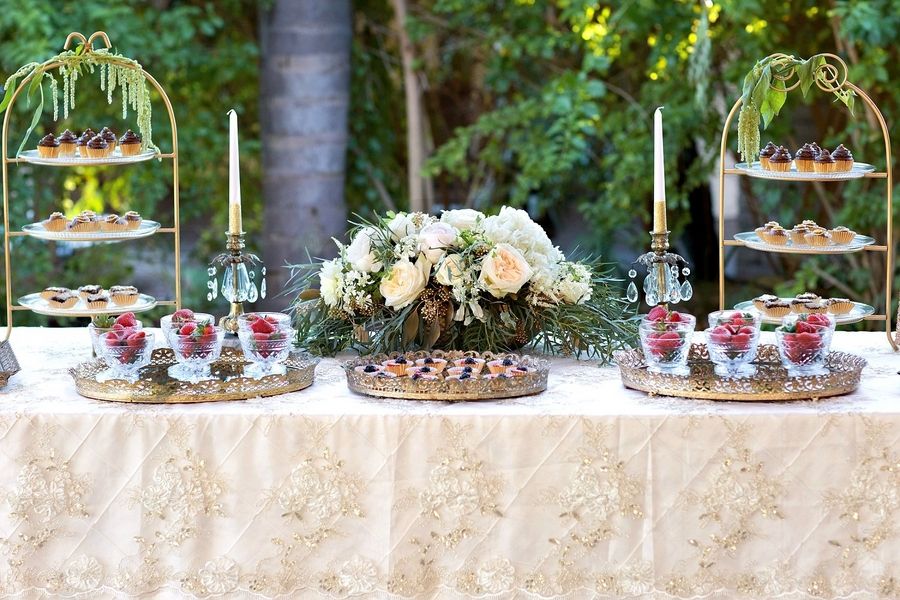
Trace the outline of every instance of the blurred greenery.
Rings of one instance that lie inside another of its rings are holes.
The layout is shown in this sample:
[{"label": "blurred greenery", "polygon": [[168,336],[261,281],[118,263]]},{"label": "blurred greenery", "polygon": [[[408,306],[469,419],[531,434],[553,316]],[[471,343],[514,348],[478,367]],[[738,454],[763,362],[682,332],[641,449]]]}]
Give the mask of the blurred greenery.
[{"label": "blurred greenery", "polygon": [[[724,118],[739,93],[744,75],[757,60],[775,51],[806,57],[819,52],[835,52],[850,64],[850,79],[872,95],[890,125],[900,116],[897,31],[900,24],[900,0],[624,0],[613,2],[565,0],[420,0],[410,2],[407,26],[413,40],[431,154],[425,173],[434,179],[436,209],[467,204],[489,211],[505,203],[525,206],[556,235],[575,230],[574,243],[625,265],[646,242],[652,185],[651,114],[656,106],[664,105],[669,217],[678,248],[695,262],[698,314],[714,302],[717,272],[715,219],[711,207],[718,194],[715,170]],[[258,95],[258,3],[247,0],[157,2],[85,0],[74,2],[0,0],[0,70],[9,75],[21,64],[55,55],[69,31],[106,29],[117,50],[140,61],[167,89],[178,117],[184,242],[193,260],[183,278],[188,305],[204,306],[204,263],[220,247],[226,212],[215,208],[227,198],[226,109],[235,106],[241,117],[242,176],[246,229],[258,235],[261,219]],[[406,120],[396,23],[389,0],[354,0],[350,124],[346,179],[347,210],[361,212],[406,207]],[[133,208],[166,221],[171,194],[170,166],[166,163],[130,169],[56,171],[13,167],[11,224],[15,228],[60,206]],[[739,185],[754,223],[776,218],[787,224],[807,218],[849,226],[884,241],[883,180],[821,186],[774,185],[729,177],[728,186]],[[873,253],[811,261],[770,255],[771,277],[737,275],[728,292],[734,300],[778,288],[786,292],[805,288],[877,302],[882,286],[883,255]],[[859,101],[854,118],[828,94],[812,94],[807,103],[795,92],[761,139],[778,141],[794,149],[812,138],[829,148],[843,141],[861,159],[885,167],[880,131]],[[46,245],[17,239],[29,259],[16,261],[16,290],[25,291],[56,281],[76,282],[91,279],[91,266],[102,260],[111,279],[126,279],[136,256],[95,248],[61,256]],[[43,130],[128,125],[85,85],[79,88],[80,105],[70,123],[43,123]],[[154,105],[154,138],[165,152],[169,132],[161,103]],[[10,131],[23,133],[27,114],[23,101]],[[736,117],[729,136],[729,149],[736,150]]]}]

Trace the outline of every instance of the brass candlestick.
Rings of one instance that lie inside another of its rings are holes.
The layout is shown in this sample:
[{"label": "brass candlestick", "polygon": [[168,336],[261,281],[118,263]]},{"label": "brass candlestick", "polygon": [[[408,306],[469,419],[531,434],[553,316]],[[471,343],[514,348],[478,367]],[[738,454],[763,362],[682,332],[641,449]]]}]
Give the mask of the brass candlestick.
[{"label": "brass candlestick", "polygon": [[[651,251],[640,256],[632,264],[632,268],[629,272],[630,282],[627,289],[626,296],[629,302],[637,302],[640,296],[634,280],[637,276],[636,265],[641,265],[647,269],[647,275],[642,283],[647,306],[675,304],[689,300],[693,294],[693,289],[687,278],[690,273],[689,265],[685,259],[679,255],[668,252],[670,231],[651,232]],[[683,275],[684,281],[680,280]]]},{"label": "brass candlestick", "polygon": [[[238,317],[244,313],[243,302],[253,303],[261,297],[266,298],[266,267],[255,254],[244,252],[245,245],[244,241],[245,231],[236,232],[228,231],[226,235],[226,251],[214,258],[209,269],[210,279],[208,283],[209,292],[207,298],[211,301],[215,299],[219,287],[216,278],[216,267],[221,267],[223,272],[221,286],[222,296],[231,303],[229,314],[220,320],[220,325],[227,333],[236,335],[238,330]],[[258,266],[262,276],[259,288],[257,288],[255,280]]]}]

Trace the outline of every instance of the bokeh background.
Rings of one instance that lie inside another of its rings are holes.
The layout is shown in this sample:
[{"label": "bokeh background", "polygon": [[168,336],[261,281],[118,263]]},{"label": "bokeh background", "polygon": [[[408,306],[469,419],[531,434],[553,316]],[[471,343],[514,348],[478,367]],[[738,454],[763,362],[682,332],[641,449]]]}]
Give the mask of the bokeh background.
[{"label": "bokeh background", "polygon": [[[240,115],[244,221],[250,244],[270,265],[270,290],[277,291],[288,272],[279,266],[335,253],[330,237],[342,235],[349,215],[374,211],[471,207],[490,212],[507,203],[526,208],[567,251],[579,247],[621,265],[621,274],[648,243],[652,184],[652,110],[664,104],[669,218],[676,250],[691,260],[696,293],[689,309],[699,314],[717,303],[718,156],[724,118],[739,94],[744,75],[758,59],[777,51],[804,57],[820,52],[836,52],[850,65],[850,80],[869,92],[891,125],[900,111],[899,0],[619,0],[610,3],[569,0],[122,0],[0,0],[0,80],[27,62],[44,60],[59,52],[68,32],[106,30],[116,50],[139,61],[166,89],[175,108],[180,149],[184,304],[221,313],[225,306],[206,304],[206,262],[222,248],[227,221],[227,110],[234,107]],[[171,166],[153,162],[126,168],[50,170],[17,165],[10,170],[10,227],[17,229],[56,210],[139,211],[147,218],[171,222]],[[843,224],[884,241],[886,187],[881,180],[809,186],[729,178],[726,217],[729,236],[775,218],[787,226],[809,217],[831,226]],[[164,297],[173,293],[169,236],[157,236],[138,243],[75,248],[15,238],[14,292],[24,294],[51,285],[131,283]],[[766,292],[792,293],[807,290],[862,300],[883,310],[884,257],[878,252],[811,260],[734,248],[727,255],[728,299],[735,302]],[[822,92],[803,99],[796,91],[763,136],[794,149],[813,139],[828,148],[844,142],[859,160],[886,167],[880,130],[859,101],[854,116]],[[28,148],[46,131],[132,127],[99,91],[98,81],[80,81],[76,109],[67,121],[54,122],[48,109]],[[11,117],[10,154],[17,148],[32,113],[22,100]],[[167,152],[171,135],[162,104],[154,105],[154,140]],[[75,324],[18,313],[17,324]],[[270,298],[271,306],[285,306],[290,298]],[[736,149],[736,118],[728,146]]]}]

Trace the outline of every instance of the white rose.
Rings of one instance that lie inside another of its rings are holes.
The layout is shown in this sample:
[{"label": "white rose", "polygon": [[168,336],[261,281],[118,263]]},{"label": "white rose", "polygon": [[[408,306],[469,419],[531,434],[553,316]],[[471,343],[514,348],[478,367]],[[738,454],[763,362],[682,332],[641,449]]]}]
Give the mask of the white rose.
[{"label": "white rose", "polygon": [[420,257],[415,264],[404,258],[393,265],[387,275],[381,282],[379,288],[387,306],[398,310],[412,303],[421,293],[427,284],[430,265],[427,261]]},{"label": "white rose", "polygon": [[406,213],[399,213],[387,224],[396,242],[403,238],[417,233],[417,228],[411,216]]},{"label": "white rose", "polygon": [[561,281],[558,287],[559,297],[565,302],[571,304],[579,304],[589,300],[592,292],[590,282],[580,282],[567,279]]},{"label": "white rose", "polygon": [[473,209],[459,209],[455,210],[447,210],[442,212],[440,221],[454,227],[460,231],[465,231],[474,229],[478,222],[484,219],[484,214]]},{"label": "white rose", "polygon": [[331,307],[339,305],[342,290],[343,274],[343,265],[340,259],[333,259],[322,263],[322,267],[319,272],[320,286],[320,295],[327,306]]},{"label": "white rose", "polygon": [[436,264],[445,253],[446,249],[454,245],[458,239],[459,231],[454,227],[448,224],[440,222],[435,222],[424,227],[419,234],[418,240],[419,250],[432,264]]},{"label": "white rose", "polygon": [[501,298],[508,294],[513,294],[519,291],[532,275],[532,270],[525,259],[522,253],[509,244],[499,244],[483,259],[479,281],[483,288],[496,298]]},{"label": "white rose", "polygon": [[445,256],[439,265],[434,277],[438,283],[445,286],[455,286],[460,282],[463,274],[463,257],[459,254],[450,254]]},{"label": "white rose", "polygon": [[374,240],[378,239],[379,233],[374,227],[366,227],[358,231],[351,243],[346,249],[346,257],[353,269],[360,272],[374,272],[378,271],[382,268],[383,263],[377,260],[376,256],[371,250]]}]

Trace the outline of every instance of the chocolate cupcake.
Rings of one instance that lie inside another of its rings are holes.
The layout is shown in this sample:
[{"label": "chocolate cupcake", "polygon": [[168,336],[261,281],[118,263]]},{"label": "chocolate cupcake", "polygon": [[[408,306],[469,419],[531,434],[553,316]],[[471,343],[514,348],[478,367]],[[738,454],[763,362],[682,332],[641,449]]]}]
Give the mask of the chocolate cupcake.
[{"label": "chocolate cupcake", "polygon": [[795,164],[798,172],[814,172],[814,167],[816,155],[810,144],[804,144],[797,152],[795,156]]},{"label": "chocolate cupcake", "polygon": [[141,150],[141,144],[142,142],[141,137],[129,129],[125,133],[119,140],[118,142],[120,150],[122,156],[133,156],[139,154]]},{"label": "chocolate cupcake", "polygon": [[805,236],[811,229],[805,225],[801,224],[796,224],[790,232],[790,235],[792,243],[798,245],[805,245],[806,243]]},{"label": "chocolate cupcake", "polygon": [[805,292],[795,296],[796,299],[804,301],[817,300],[822,299],[819,295],[809,292]]},{"label": "chocolate cupcake", "polygon": [[806,244],[814,246],[828,246],[831,242],[831,236],[829,232],[823,228],[815,228],[805,235]]},{"label": "chocolate cupcake", "polygon": [[60,156],[73,156],[76,151],[77,136],[70,130],[67,129],[59,136],[58,140],[60,144]]},{"label": "chocolate cupcake", "polygon": [[768,231],[767,240],[769,244],[782,246],[787,245],[790,237],[787,231],[782,226],[777,226],[772,228]]},{"label": "chocolate cupcake", "polygon": [[759,157],[760,161],[760,165],[762,169],[769,169],[769,160],[775,153],[777,149],[773,142],[769,141],[766,145],[760,152]]},{"label": "chocolate cupcake", "polygon": [[39,141],[37,149],[38,153],[41,158],[58,158],[60,151],[60,143],[53,134],[47,134]]},{"label": "chocolate cupcake", "polygon": [[836,167],[835,160],[827,149],[822,149],[815,160],[814,167],[814,171],[817,173],[830,173],[834,172]]},{"label": "chocolate cupcake", "polygon": [[88,157],[96,159],[107,157],[108,145],[101,135],[96,135],[87,143],[86,148]]},{"label": "chocolate cupcake", "polygon": [[105,217],[101,223],[101,231],[110,232],[118,232],[125,231],[128,227],[127,221],[123,218],[115,214],[110,214]]},{"label": "chocolate cupcake", "polygon": [[123,216],[127,226],[128,230],[135,230],[139,228],[142,222],[142,218],[140,214],[135,211],[128,211]]},{"label": "chocolate cupcake", "polygon": [[99,231],[100,227],[99,222],[95,221],[89,217],[84,215],[78,215],[69,222],[68,226],[68,230],[78,233],[90,233]]},{"label": "chocolate cupcake", "polygon": [[852,170],[854,161],[852,154],[843,144],[840,144],[831,155],[834,160],[835,165],[834,172],[847,172]]},{"label": "chocolate cupcake", "polygon": [[112,155],[116,147],[117,141],[117,137],[115,133],[108,127],[103,127],[99,134],[108,144],[107,155],[108,156]]},{"label": "chocolate cupcake", "polygon": [[828,302],[828,312],[829,312],[835,315],[844,315],[849,313],[854,307],[854,303],[848,299],[844,298],[831,298]]},{"label": "chocolate cupcake", "polygon": [[753,304],[756,309],[762,311],[766,302],[775,301],[780,299],[776,296],[771,294],[764,294],[753,299]]},{"label": "chocolate cupcake", "polygon": [[75,295],[69,292],[64,292],[51,296],[47,301],[51,307],[59,309],[71,309],[78,301],[78,296]]},{"label": "chocolate cupcake", "polygon": [[780,318],[785,316],[791,312],[791,303],[781,299],[774,300],[771,300],[764,302],[763,311],[767,316],[775,318]]},{"label": "chocolate cupcake", "polygon": [[88,284],[90,285],[85,285],[78,288],[78,295],[82,298],[86,299],[88,296],[100,294],[104,291],[102,286],[94,284]]},{"label": "chocolate cupcake", "polygon": [[818,156],[822,149],[816,142],[813,142],[809,144],[815,155]]},{"label": "chocolate cupcake", "polygon": [[770,170],[778,172],[786,172],[790,171],[792,160],[790,152],[781,145],[769,159]]},{"label": "chocolate cupcake", "polygon": [[837,244],[843,245],[850,244],[856,236],[855,232],[844,226],[838,226],[830,231],[831,239]]},{"label": "chocolate cupcake", "polygon": [[42,223],[46,231],[59,232],[65,231],[68,222],[64,215],[60,212],[54,212]]},{"label": "chocolate cupcake", "polygon": [[64,287],[53,286],[45,288],[40,294],[40,297],[45,300],[49,300],[51,297],[63,294],[71,294],[71,290]]},{"label": "chocolate cupcake", "polygon": [[113,302],[119,306],[129,306],[135,304],[138,298],[138,290],[132,286],[114,286],[110,288],[109,292]]},{"label": "chocolate cupcake", "polygon": [[102,292],[95,294],[91,294],[85,297],[85,301],[89,309],[105,309],[109,303],[110,300],[109,295],[104,292]]}]

